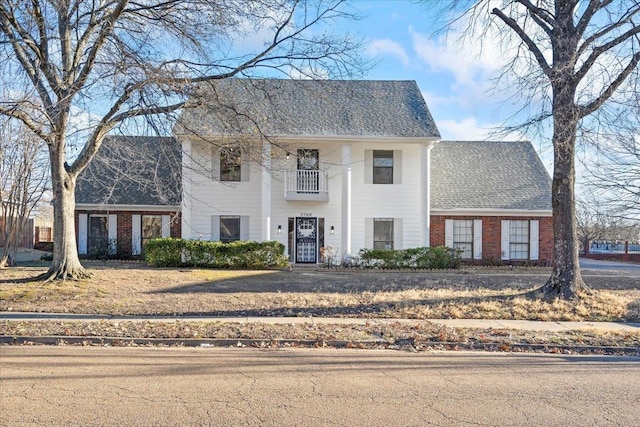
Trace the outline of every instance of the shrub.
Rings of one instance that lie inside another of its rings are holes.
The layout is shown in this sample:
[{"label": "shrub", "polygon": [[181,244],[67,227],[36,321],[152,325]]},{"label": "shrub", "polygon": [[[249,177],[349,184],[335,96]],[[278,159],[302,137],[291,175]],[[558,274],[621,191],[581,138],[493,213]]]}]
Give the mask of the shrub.
[{"label": "shrub", "polygon": [[288,261],[284,255],[285,247],[281,243],[273,241],[266,242],[244,241],[239,241],[227,243],[217,242],[164,238],[151,240],[144,248],[145,260],[149,265],[160,267],[191,266],[200,267],[242,269],[261,269],[287,266]]},{"label": "shrub", "polygon": [[361,261],[361,266],[365,268],[382,268],[401,269],[412,268],[435,269],[442,269],[459,268],[461,263],[460,251],[442,246],[438,247],[422,247],[403,250],[378,250],[362,249],[359,254]]}]

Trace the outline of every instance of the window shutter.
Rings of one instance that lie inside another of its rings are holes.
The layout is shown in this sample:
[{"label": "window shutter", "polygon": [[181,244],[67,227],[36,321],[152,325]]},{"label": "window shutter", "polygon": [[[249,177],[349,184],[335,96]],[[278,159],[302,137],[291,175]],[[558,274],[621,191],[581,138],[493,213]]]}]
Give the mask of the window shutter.
[{"label": "window shutter", "polygon": [[109,214],[108,219],[108,228],[109,250],[109,254],[115,254],[117,251],[117,214]]},{"label": "window shutter", "polygon": [[246,182],[250,181],[250,169],[249,154],[245,151],[247,150],[242,150],[241,157],[241,165],[240,169],[241,179],[240,177],[241,182]]},{"label": "window shutter", "polygon": [[170,237],[170,215],[162,215],[162,220],[161,237],[165,238]]},{"label": "window shutter", "polygon": [[78,214],[78,254],[87,254],[87,242],[88,234],[87,236],[88,218],[88,214]]},{"label": "window shutter", "polygon": [[402,231],[403,219],[401,218],[395,218],[393,222],[393,231],[394,235],[393,248],[397,250],[403,249],[403,229]]},{"label": "window shutter", "polygon": [[402,150],[393,150],[393,184],[402,184]]},{"label": "window shutter", "polygon": [[531,220],[530,223],[530,260],[539,260],[539,220]]},{"label": "window shutter", "polygon": [[478,219],[475,219],[473,225],[473,259],[482,259],[482,250],[483,252],[482,243],[482,220]]},{"label": "window shutter", "polygon": [[501,260],[510,260],[510,249],[509,251],[510,243],[510,220],[501,220]]},{"label": "window shutter", "polygon": [[374,183],[373,182],[373,150],[365,150],[364,172],[365,174],[364,182],[368,184]]},{"label": "window shutter", "polygon": [[141,239],[142,235],[141,230],[141,215],[135,213],[132,217],[132,255],[140,255],[141,251]]},{"label": "window shutter", "polygon": [[214,148],[213,151],[211,168],[212,178],[215,182],[220,180],[220,149],[218,148]]},{"label": "window shutter", "polygon": [[373,232],[374,234],[373,218],[365,218],[365,248],[368,249],[373,249]]},{"label": "window shutter", "polygon": [[250,236],[249,231],[249,216],[241,216],[240,219],[240,240],[249,240]]},{"label": "window shutter", "polygon": [[220,216],[218,215],[212,215],[211,218],[211,241],[219,241],[220,239]]},{"label": "window shutter", "polygon": [[453,240],[454,224],[454,220],[450,219],[445,219],[445,246],[451,248],[453,248]]}]

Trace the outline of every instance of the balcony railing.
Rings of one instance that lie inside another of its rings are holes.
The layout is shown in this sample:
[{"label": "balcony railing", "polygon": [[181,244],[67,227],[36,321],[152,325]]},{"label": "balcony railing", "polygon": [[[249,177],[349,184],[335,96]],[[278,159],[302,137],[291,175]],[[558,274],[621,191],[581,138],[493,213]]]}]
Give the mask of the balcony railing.
[{"label": "balcony railing", "polygon": [[286,200],[299,200],[327,202],[329,200],[328,187],[328,177],[326,172],[317,170],[298,170],[294,171],[285,171],[284,194]]}]

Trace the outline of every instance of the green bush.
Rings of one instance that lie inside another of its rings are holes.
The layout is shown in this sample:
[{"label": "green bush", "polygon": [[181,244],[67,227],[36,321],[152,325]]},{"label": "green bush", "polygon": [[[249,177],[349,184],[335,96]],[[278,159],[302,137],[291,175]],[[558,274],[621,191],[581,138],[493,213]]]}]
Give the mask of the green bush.
[{"label": "green bush", "polygon": [[162,238],[150,240],[144,248],[145,260],[149,265],[160,267],[191,266],[198,267],[241,269],[260,269],[286,266],[288,262],[284,254],[285,248],[281,243],[273,241],[266,242],[244,241],[238,241],[229,243]]},{"label": "green bush", "polygon": [[404,269],[410,268],[433,269],[452,269],[459,268],[461,264],[460,252],[456,250],[442,246],[436,247],[422,247],[403,250],[378,250],[362,249],[359,254],[362,268],[371,268]]}]

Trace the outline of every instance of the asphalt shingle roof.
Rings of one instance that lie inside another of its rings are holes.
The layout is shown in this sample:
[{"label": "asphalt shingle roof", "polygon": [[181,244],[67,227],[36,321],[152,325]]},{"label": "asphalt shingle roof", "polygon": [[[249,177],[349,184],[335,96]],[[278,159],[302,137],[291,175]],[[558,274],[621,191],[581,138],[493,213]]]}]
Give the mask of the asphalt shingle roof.
[{"label": "asphalt shingle roof", "polygon": [[190,109],[185,109],[178,124],[174,130],[174,134],[219,135],[240,135],[263,134],[269,136],[358,136],[439,138],[439,132],[420,91],[415,81],[325,80],[239,79],[226,79],[221,81],[200,84],[194,92],[194,97],[204,100],[204,105]]},{"label": "asphalt shingle roof", "polygon": [[76,186],[76,204],[87,204],[180,206],[181,200],[181,147],[176,139],[168,137],[127,136],[107,136],[104,141],[101,148],[92,161],[79,177]]},{"label": "asphalt shingle roof", "polygon": [[457,141],[441,141],[432,149],[431,196],[431,209],[456,209],[473,208],[484,209],[551,210],[551,180],[545,168],[530,142]]}]

